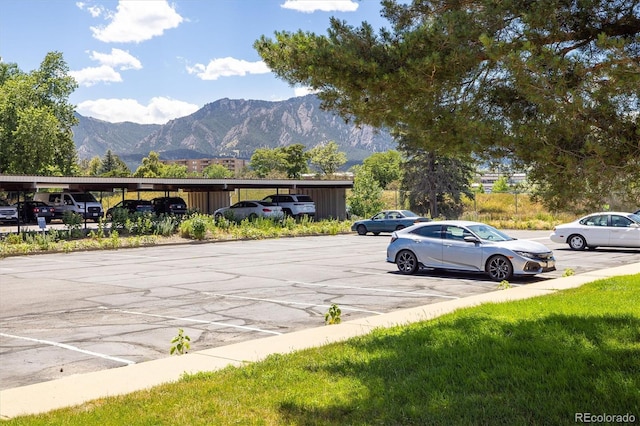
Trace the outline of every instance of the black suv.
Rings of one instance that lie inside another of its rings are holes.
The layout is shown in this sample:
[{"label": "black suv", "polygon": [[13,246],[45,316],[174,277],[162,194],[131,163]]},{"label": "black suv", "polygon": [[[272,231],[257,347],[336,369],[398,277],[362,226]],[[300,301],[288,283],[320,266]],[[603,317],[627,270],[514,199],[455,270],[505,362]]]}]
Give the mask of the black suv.
[{"label": "black suv", "polygon": [[184,215],[187,211],[187,207],[186,203],[182,198],[178,197],[159,197],[151,200],[154,210],[157,215],[163,214],[176,215]]}]

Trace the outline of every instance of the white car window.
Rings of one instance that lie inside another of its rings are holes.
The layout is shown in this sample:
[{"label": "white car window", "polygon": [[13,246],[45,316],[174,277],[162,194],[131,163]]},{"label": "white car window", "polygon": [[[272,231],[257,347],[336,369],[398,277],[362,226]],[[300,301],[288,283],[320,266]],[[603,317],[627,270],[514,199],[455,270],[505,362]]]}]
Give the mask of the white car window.
[{"label": "white car window", "polygon": [[582,221],[581,220],[581,224],[588,226],[607,226],[608,224],[608,215],[595,215],[597,216],[592,216]]}]

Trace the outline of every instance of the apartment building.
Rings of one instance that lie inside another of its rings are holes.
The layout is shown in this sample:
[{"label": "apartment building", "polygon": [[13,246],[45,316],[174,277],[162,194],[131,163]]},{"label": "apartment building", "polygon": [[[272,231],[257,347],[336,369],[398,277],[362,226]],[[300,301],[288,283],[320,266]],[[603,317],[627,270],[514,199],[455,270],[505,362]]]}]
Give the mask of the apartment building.
[{"label": "apartment building", "polygon": [[201,173],[207,167],[214,164],[222,165],[235,174],[238,174],[242,169],[248,165],[249,160],[231,157],[227,158],[211,158],[191,159],[161,160],[162,163],[169,165],[175,164],[185,166],[188,173]]}]

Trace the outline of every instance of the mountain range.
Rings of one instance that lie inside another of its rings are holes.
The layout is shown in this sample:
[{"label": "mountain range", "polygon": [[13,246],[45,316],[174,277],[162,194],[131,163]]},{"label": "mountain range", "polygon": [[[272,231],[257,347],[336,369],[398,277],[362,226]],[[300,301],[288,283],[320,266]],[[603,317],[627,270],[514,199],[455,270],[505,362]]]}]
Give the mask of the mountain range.
[{"label": "mountain range", "polygon": [[250,159],[255,149],[282,147],[293,144],[301,144],[310,149],[317,145],[331,141],[335,141],[348,160],[347,166],[359,163],[373,153],[397,148],[395,142],[388,131],[375,129],[369,126],[358,127],[334,114],[320,109],[320,101],[314,94],[281,101],[243,100],[221,99],[206,105],[190,115],[172,120],[163,125],[151,124],[138,124],[129,122],[112,123],[76,114],[80,122],[73,129],[76,148],[80,159],[89,159],[96,156],[103,157],[108,150],[120,157],[133,172],[150,151],[158,152],[161,159],[191,159],[217,157],[233,157]]}]

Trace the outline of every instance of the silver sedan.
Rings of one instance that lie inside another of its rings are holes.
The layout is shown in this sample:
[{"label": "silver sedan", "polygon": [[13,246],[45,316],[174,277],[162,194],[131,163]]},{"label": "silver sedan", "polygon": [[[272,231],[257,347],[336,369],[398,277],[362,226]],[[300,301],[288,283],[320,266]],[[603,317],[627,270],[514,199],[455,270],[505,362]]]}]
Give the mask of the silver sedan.
[{"label": "silver sedan", "polygon": [[542,244],[533,241],[516,239],[509,236],[495,228],[483,223],[468,221],[441,221],[437,222],[420,223],[393,233],[391,241],[387,248],[387,261],[396,264],[402,274],[413,274],[421,268],[442,269],[485,273],[494,281],[508,280],[515,276],[530,276],[555,270],[555,259],[551,250]]},{"label": "silver sedan", "polygon": [[597,212],[578,219],[573,222],[556,226],[550,236],[551,241],[558,243],[567,243],[572,250],[594,249],[600,246],[607,247],[623,247],[640,248],[640,215],[623,212]]}]

